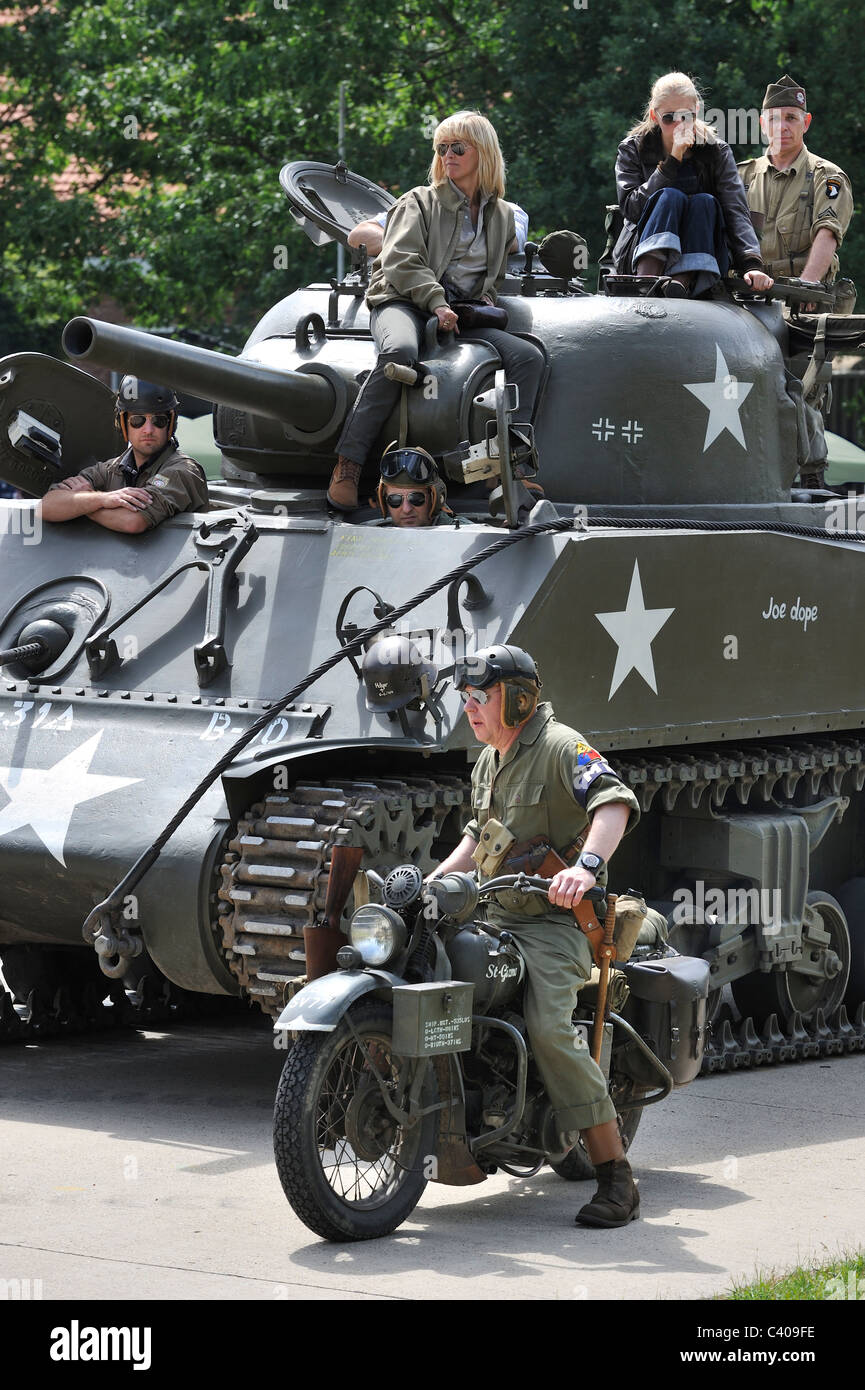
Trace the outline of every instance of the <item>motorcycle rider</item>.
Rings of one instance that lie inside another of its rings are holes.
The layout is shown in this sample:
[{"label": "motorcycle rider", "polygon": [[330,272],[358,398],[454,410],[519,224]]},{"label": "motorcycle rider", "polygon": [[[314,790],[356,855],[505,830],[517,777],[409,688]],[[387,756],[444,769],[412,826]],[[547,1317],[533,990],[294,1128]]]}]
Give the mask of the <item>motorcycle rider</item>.
[{"label": "motorcycle rider", "polygon": [[489,921],[513,934],[525,958],[528,977],[524,1015],[535,1060],[554,1109],[565,1152],[581,1137],[598,1174],[598,1192],[576,1215],[577,1224],[618,1228],[639,1217],[639,1198],[603,1073],[576,1037],[571,1021],[579,990],[591,976],[591,948],[570,910],[590,888],[606,882],[606,864],[624,834],[639,820],[639,804],[601,755],[577,731],[557,722],[549,702],[538,703],[541,682],[534,659],[520,647],[496,644],[457,664],[453,678],[475,736],[484,745],[472,775],[472,819],[465,827],[462,841],[432,876],[455,870],[471,871],[478,863],[482,882],[507,870],[506,854],[542,833],[569,865],[551,879],[547,905],[541,897],[503,891],[488,908]]}]

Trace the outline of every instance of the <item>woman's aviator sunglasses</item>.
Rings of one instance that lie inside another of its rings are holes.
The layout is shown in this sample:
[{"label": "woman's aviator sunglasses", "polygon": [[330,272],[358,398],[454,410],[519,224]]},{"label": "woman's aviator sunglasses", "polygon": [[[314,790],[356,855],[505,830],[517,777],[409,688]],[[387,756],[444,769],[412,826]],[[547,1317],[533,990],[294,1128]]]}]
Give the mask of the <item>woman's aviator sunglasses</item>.
[{"label": "woman's aviator sunglasses", "polygon": [[695,112],[687,110],[679,110],[671,112],[669,111],[662,113],[660,118],[663,124],[668,125],[678,122],[693,122],[695,119]]},{"label": "woman's aviator sunglasses", "polygon": [[168,426],[171,417],[169,413],[157,413],[149,416],[141,414],[130,414],[128,417],[128,423],[131,428],[138,429],[142,428],[149,417],[154,427],[158,429],[162,429]]},{"label": "woman's aviator sunglasses", "polygon": [[436,151],[440,158],[444,158],[447,154],[449,149],[458,157],[462,156],[468,147],[464,141],[453,141],[449,142],[441,142],[436,147]]},{"label": "woman's aviator sunglasses", "polygon": [[392,509],[396,509],[402,506],[404,498],[408,501],[409,505],[415,507],[419,507],[423,505],[427,499],[427,493],[420,491],[413,491],[406,494],[397,492],[389,493],[386,497],[386,505]]}]

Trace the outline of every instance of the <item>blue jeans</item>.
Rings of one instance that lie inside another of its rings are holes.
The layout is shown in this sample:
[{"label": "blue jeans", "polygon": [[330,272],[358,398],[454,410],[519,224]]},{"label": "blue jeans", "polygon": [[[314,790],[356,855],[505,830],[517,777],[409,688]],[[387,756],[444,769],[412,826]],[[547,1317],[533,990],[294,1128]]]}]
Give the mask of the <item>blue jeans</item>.
[{"label": "blue jeans", "polygon": [[675,275],[681,272],[696,272],[690,293],[696,294],[707,288],[718,277],[726,274],[729,262],[723,231],[723,215],[720,205],[712,195],[700,193],[689,196],[674,188],[666,188],[651,197],[639,221],[633,263],[635,268],[642,256],[653,255],[666,262],[664,274]]}]

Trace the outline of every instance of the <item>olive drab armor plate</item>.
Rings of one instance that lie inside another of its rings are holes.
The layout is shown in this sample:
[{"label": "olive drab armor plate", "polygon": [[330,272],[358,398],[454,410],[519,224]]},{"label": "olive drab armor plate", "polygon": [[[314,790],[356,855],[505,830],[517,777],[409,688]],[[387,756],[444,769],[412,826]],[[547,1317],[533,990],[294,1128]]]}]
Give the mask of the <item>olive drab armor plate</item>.
[{"label": "olive drab armor plate", "polygon": [[[37,354],[22,353],[3,359],[0,371],[0,478],[30,495],[41,496],[52,484],[121,451],[125,444],[113,425],[113,393],[90,374],[63,362]],[[60,463],[47,460],[21,440],[16,445],[9,435],[23,414],[59,436]]]}]

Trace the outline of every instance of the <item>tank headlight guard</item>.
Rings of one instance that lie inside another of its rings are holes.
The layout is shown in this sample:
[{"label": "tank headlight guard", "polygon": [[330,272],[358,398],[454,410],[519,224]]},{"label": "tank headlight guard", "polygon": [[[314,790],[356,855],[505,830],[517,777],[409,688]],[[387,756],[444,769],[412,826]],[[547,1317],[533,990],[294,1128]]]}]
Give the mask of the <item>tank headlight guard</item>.
[{"label": "tank headlight guard", "polygon": [[399,914],[387,906],[375,904],[367,904],[356,910],[351,919],[349,933],[351,943],[359,952],[365,965],[384,966],[404,949],[407,937],[407,928]]}]

